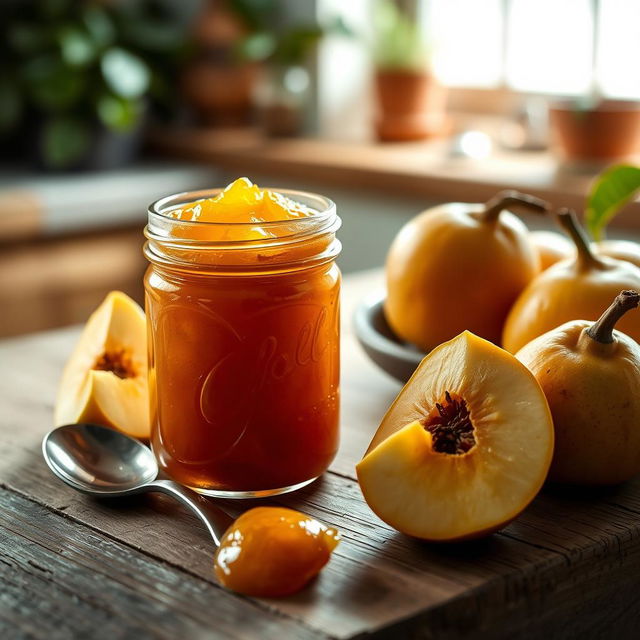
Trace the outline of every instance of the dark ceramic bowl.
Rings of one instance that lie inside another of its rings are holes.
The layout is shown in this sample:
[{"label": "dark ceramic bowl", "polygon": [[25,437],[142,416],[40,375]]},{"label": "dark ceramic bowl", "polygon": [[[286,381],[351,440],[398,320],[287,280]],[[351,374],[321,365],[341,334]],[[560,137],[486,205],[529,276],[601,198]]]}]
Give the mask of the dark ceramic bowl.
[{"label": "dark ceramic bowl", "polygon": [[356,336],[367,355],[382,369],[390,375],[403,383],[409,379],[420,362],[427,355],[414,346],[404,342],[397,338],[389,326],[383,313],[384,292],[380,292],[367,298],[358,305],[354,317],[354,325]]}]

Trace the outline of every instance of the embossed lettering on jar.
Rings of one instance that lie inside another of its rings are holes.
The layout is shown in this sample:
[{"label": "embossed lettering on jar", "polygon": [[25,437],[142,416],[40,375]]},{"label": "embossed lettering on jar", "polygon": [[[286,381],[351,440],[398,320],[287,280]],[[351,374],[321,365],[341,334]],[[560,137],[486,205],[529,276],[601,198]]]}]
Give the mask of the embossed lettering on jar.
[{"label": "embossed lettering on jar", "polygon": [[290,491],[313,480],[327,468],[337,451],[339,408],[339,304],[340,272],[334,261],[341,247],[335,235],[340,223],[332,201],[314,194],[277,190],[284,196],[309,208],[313,214],[284,220],[209,223],[177,219],[171,212],[199,199],[215,196],[217,192],[196,192],[164,198],[150,206],[145,252],[150,263],[145,280],[147,316],[149,324],[152,445],[161,466],[171,477],[206,494],[245,497]]}]

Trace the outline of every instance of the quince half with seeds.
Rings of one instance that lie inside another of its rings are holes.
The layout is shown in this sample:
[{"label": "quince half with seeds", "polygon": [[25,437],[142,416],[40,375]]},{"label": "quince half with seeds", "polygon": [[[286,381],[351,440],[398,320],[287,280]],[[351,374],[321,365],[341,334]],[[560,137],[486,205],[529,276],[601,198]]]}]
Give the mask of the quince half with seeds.
[{"label": "quince half with seeds", "polygon": [[543,391],[530,371],[513,356],[490,342],[465,331],[426,356],[386,414],[365,456],[357,466],[357,475],[365,500],[380,518],[399,531],[428,541],[454,541],[478,537],[500,529],[520,514],[536,495],[546,479],[553,453],[554,432],[550,410]]}]

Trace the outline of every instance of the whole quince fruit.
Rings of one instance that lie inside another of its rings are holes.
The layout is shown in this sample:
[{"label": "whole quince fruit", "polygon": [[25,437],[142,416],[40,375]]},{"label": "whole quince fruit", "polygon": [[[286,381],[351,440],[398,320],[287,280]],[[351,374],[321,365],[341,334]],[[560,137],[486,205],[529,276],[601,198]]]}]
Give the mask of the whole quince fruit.
[{"label": "whole quince fruit", "polygon": [[626,312],[638,306],[640,295],[634,291],[622,291],[595,324],[581,319],[569,322],[535,339],[520,350],[515,356],[531,370],[545,393],[552,413],[555,432],[555,451],[549,475],[552,481],[590,485],[606,485],[620,483],[640,473],[640,346],[626,335],[613,329]]},{"label": "whole quince fruit", "polygon": [[530,238],[539,253],[541,270],[545,270],[554,264],[560,261],[575,255],[575,248],[571,241],[563,235],[554,231],[541,230],[530,232]]},{"label": "whole quince fruit", "polygon": [[[554,231],[532,231],[530,237],[537,249],[540,257],[541,269],[544,270],[564,259],[575,256],[575,247],[568,238]],[[640,243],[626,240],[603,240],[591,243],[591,250],[598,255],[627,261],[640,267]]]},{"label": "whole quince fruit", "polygon": [[427,210],[408,222],[400,231],[391,245],[386,262],[387,295],[384,307],[386,318],[397,336],[427,351],[467,329],[495,343],[499,342],[504,321],[516,297],[539,271],[539,258],[523,222],[507,209],[518,207],[543,213],[548,206],[545,202],[531,196],[509,191],[500,193],[486,204],[450,203]]},{"label": "whole quince fruit", "polygon": [[606,256],[620,260],[624,260],[631,263],[640,268],[640,244],[636,242],[625,240],[603,240],[591,246],[600,255]]},{"label": "whole quince fruit", "polygon": [[440,346],[426,356],[385,415],[364,457],[356,467],[360,487],[369,506],[380,518],[399,531],[429,541],[454,541],[482,536],[497,530],[516,517],[533,499],[545,480],[553,452],[553,426],[546,398],[531,372],[513,356],[491,343],[466,331]]},{"label": "whole quince fruit", "polygon": [[[564,208],[557,213],[558,220],[568,233],[576,246],[577,251],[575,256],[557,263],[536,277],[522,292],[513,305],[505,323],[502,342],[504,348],[513,353],[538,336],[551,330],[566,322],[577,319],[584,319],[595,321],[614,296],[622,289],[640,289],[640,269],[628,262],[597,255],[592,250],[585,232],[579,224],[573,211]],[[636,318],[628,316],[621,320],[619,329],[636,340],[640,340],[640,324]]]},{"label": "whole quince fruit", "polygon": [[122,292],[115,291],[108,294],[103,302],[90,317],[73,352],[64,369],[57,396],[54,417],[55,425],[82,422],[96,423],[115,428],[135,437],[148,439],[150,434],[149,401],[147,374],[147,351],[145,314],[138,304]]}]

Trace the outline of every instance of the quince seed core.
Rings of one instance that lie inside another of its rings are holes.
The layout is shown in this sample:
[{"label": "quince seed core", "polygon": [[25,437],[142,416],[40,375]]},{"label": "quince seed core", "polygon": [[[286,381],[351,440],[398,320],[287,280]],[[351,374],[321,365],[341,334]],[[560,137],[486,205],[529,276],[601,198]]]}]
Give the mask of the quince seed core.
[{"label": "quince seed core", "polygon": [[470,417],[470,412],[464,399],[458,396],[453,396],[446,390],[444,402],[436,404],[435,410],[420,421],[426,430],[431,434],[433,443],[433,450],[439,453],[451,455],[462,455],[471,450],[477,443],[474,435],[475,429]]},{"label": "quince seed core", "polygon": [[103,353],[96,361],[92,370],[110,371],[120,379],[132,378],[136,376],[135,368],[134,368],[131,355],[127,349],[122,348],[112,351]]}]

